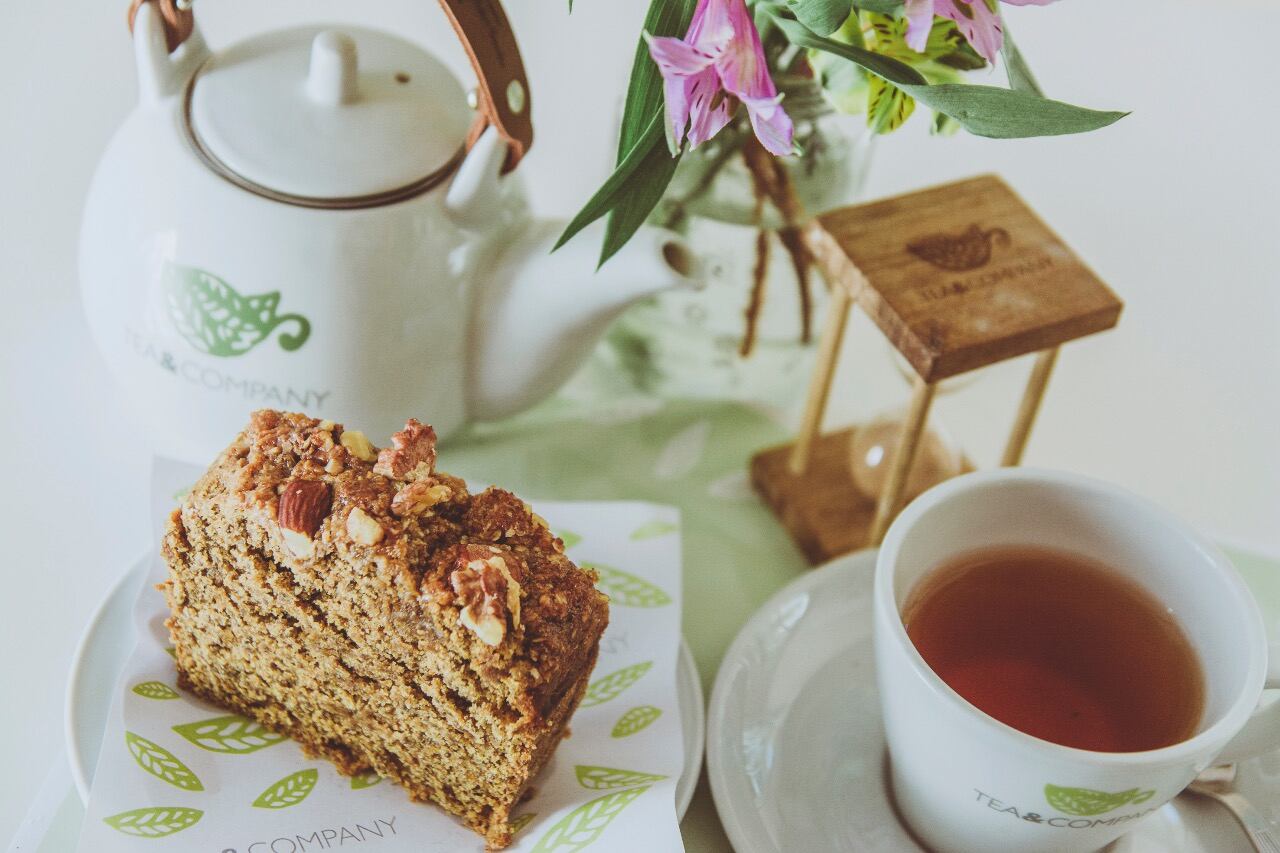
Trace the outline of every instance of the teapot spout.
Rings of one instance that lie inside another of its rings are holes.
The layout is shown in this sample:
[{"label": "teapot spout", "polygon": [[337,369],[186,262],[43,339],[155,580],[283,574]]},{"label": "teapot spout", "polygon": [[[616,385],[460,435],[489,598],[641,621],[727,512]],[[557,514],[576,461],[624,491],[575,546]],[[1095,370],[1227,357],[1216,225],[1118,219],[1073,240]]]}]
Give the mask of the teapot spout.
[{"label": "teapot spout", "polygon": [[602,224],[589,229],[555,253],[549,252],[564,223],[536,222],[498,260],[492,275],[480,274],[481,287],[474,300],[470,360],[470,415],[477,420],[496,420],[528,408],[556,391],[582,363],[615,318],[634,302],[674,287],[700,287],[702,263],[678,234],[646,226],[604,267],[592,275],[595,247],[600,246]]}]

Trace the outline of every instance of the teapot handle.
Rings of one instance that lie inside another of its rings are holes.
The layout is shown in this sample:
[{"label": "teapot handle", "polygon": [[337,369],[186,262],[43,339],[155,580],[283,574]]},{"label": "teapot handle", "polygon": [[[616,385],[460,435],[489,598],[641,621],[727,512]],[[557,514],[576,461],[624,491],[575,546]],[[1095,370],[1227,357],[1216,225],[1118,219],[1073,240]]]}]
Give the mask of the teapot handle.
[{"label": "teapot handle", "polygon": [[[492,126],[507,143],[508,151],[503,173],[513,170],[532,144],[531,103],[527,78],[515,36],[499,0],[438,0],[469,57],[478,82],[477,119],[468,135],[467,149],[476,143],[487,127]],[[132,0],[127,17],[131,33],[138,8],[145,2],[153,2],[161,18],[169,51],[173,52],[191,35],[195,23],[190,0]]]}]

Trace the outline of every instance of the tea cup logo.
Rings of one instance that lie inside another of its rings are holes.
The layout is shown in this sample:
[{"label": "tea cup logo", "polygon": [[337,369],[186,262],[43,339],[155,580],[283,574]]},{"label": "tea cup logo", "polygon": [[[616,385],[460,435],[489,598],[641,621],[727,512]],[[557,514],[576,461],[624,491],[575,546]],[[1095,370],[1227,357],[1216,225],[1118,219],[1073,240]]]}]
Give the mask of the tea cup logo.
[{"label": "tea cup logo", "polygon": [[164,268],[163,281],[169,316],[179,334],[193,347],[206,354],[219,357],[232,357],[246,354],[284,324],[296,324],[293,333],[282,331],[278,338],[279,346],[288,352],[301,348],[310,335],[310,322],[300,314],[276,314],[281,296],[279,291],[243,296],[224,280],[208,272],[168,262]]},{"label": "tea cup logo", "polygon": [[1136,805],[1148,801],[1155,793],[1154,789],[1143,790],[1136,788],[1116,793],[1111,793],[1082,788],[1064,787],[1046,784],[1044,790],[1046,799],[1050,806],[1064,814],[1083,817],[1095,816],[1109,812],[1126,805]]},{"label": "tea cup logo", "polygon": [[964,231],[958,234],[938,233],[924,236],[908,243],[906,247],[911,254],[939,268],[956,272],[961,272],[976,269],[989,263],[993,244],[1007,245],[1011,242],[1007,230],[998,227],[984,230],[975,222]]}]

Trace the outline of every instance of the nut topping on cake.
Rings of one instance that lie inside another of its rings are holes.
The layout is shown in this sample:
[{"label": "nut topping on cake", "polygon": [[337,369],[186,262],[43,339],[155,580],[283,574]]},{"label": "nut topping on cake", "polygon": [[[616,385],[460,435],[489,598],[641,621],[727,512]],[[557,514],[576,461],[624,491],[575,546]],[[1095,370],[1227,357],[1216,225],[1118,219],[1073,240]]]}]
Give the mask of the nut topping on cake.
[{"label": "nut topping on cake", "polygon": [[372,462],[376,461],[378,457],[375,449],[364,433],[358,430],[345,430],[340,435],[339,442],[344,447],[355,457],[361,461]]},{"label": "nut topping on cake", "polygon": [[385,532],[382,526],[371,516],[359,507],[354,507],[348,515],[346,526],[347,532],[351,539],[359,544],[372,546],[381,541]]},{"label": "nut topping on cake", "polygon": [[446,483],[419,480],[407,484],[396,493],[391,504],[391,512],[397,516],[402,517],[420,514],[434,506],[453,497],[453,490]]},{"label": "nut topping on cake", "polygon": [[316,533],[324,519],[330,512],[332,497],[332,489],[328,483],[316,480],[292,480],[285,487],[280,497],[278,511],[278,520],[282,528],[311,537]]},{"label": "nut topping on cake", "polygon": [[404,429],[391,436],[393,447],[385,448],[379,453],[374,472],[394,479],[407,480],[425,480],[431,476],[436,458],[435,442],[436,436],[432,426],[422,424],[415,419],[409,419]]},{"label": "nut topping on cake", "polygon": [[498,646],[505,636],[508,612],[510,613],[512,628],[518,628],[520,621],[520,584],[512,575],[501,549],[492,546],[464,545],[458,560],[458,567],[450,574],[450,582],[462,606],[459,619],[462,624],[474,632],[481,641],[490,646]]}]

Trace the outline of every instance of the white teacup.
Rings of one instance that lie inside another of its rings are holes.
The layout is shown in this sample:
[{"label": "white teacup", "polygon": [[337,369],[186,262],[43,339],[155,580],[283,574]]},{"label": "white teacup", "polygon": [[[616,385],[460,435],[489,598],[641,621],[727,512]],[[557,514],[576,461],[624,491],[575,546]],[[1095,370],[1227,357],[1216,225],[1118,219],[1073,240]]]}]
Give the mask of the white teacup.
[{"label": "white teacup", "polygon": [[[955,478],[921,495],[893,522],[878,556],[874,593],[876,662],[894,794],[901,814],[920,839],[936,851],[1089,851],[1101,848],[1178,794],[1201,770],[1215,763],[1238,760],[1280,747],[1280,701],[1258,710],[1263,687],[1280,688],[1280,649],[1272,653],[1269,673],[1266,635],[1257,605],[1233,566],[1215,548],[1170,514],[1117,487],[1081,476],[1027,469],[999,469]],[[1169,607],[1198,653],[1205,674],[1206,702],[1202,721],[1194,736],[1166,748],[1130,753],[1095,752],[1054,744],[1005,725],[969,704],[931,670],[907,636],[900,614],[909,593],[921,578],[956,555],[985,547],[1030,544],[1077,553],[1108,565],[1139,583]]]}]

